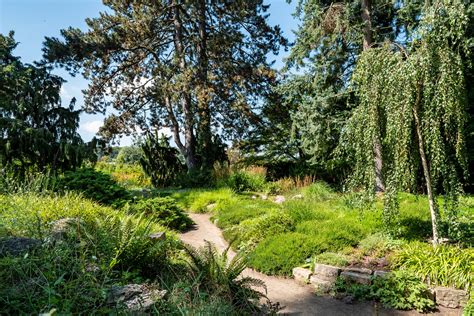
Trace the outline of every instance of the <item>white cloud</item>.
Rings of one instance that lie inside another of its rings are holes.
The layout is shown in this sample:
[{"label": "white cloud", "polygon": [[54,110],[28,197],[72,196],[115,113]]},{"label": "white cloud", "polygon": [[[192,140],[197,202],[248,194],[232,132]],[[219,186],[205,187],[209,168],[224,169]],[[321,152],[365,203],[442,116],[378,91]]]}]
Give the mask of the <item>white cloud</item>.
[{"label": "white cloud", "polygon": [[60,96],[63,101],[68,102],[72,99],[72,96],[67,89],[63,86],[62,86],[60,90]]},{"label": "white cloud", "polygon": [[80,131],[90,133],[96,134],[99,130],[99,128],[103,125],[103,121],[101,120],[94,120],[92,121],[86,122],[82,124],[81,125],[79,129]]}]

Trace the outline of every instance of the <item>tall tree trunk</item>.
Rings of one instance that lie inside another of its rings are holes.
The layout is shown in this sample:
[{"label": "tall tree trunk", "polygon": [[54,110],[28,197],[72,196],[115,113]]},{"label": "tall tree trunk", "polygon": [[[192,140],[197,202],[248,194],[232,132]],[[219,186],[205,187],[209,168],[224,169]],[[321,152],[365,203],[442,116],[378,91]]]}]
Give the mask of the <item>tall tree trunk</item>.
[{"label": "tall tree trunk", "polygon": [[211,121],[209,105],[210,95],[209,97],[208,74],[207,38],[206,15],[206,0],[198,0],[198,9],[199,41],[197,49],[198,49],[199,66],[198,71],[198,95],[197,102],[199,119],[198,130],[198,138],[200,142],[200,150],[202,154],[202,163],[204,167],[208,168],[212,166],[214,158],[212,154],[212,147]]},{"label": "tall tree trunk", "polygon": [[429,167],[425,151],[424,141],[421,129],[421,125],[419,117],[419,107],[421,100],[421,95],[422,85],[418,84],[417,90],[417,94],[414,106],[413,107],[413,112],[415,124],[416,133],[418,138],[418,144],[421,161],[426,184],[427,191],[429,202],[429,207],[431,215],[432,228],[433,236],[433,244],[436,245],[439,243],[438,220],[438,209],[436,201],[434,197]]},{"label": "tall tree trunk", "polygon": [[[373,141],[374,164],[375,172],[375,186],[376,192],[384,192],[385,188],[382,171],[383,167],[382,148],[380,140],[380,135],[377,135]],[[361,16],[364,23],[363,32],[363,51],[368,50],[372,44],[372,30],[370,10],[371,10],[371,0],[362,0],[361,5]],[[380,124],[380,122],[377,123]]]},{"label": "tall tree trunk", "polygon": [[[180,100],[184,117],[184,134],[186,152],[185,156],[186,164],[189,171],[197,168],[196,151],[195,137],[193,132],[194,124],[191,97],[188,91],[181,91],[181,96]],[[184,74],[187,70],[186,62],[184,53],[184,49],[182,33],[182,25],[180,15],[180,7],[177,0],[173,0],[173,13],[174,35],[174,39],[175,53],[177,57],[180,71]]]}]

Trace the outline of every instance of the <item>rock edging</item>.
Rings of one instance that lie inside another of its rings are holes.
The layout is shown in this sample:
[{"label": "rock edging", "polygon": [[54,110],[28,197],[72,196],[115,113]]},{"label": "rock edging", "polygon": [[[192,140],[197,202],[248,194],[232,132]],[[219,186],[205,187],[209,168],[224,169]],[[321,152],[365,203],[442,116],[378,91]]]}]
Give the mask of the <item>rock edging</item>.
[{"label": "rock edging", "polygon": [[[316,264],[312,272],[310,269],[298,267],[293,269],[293,276],[295,280],[302,284],[310,284],[317,292],[325,294],[329,293],[335,287],[335,283],[338,277],[340,277],[347,281],[359,284],[370,285],[373,279],[377,277],[386,278],[390,273],[386,271],[372,270],[365,268],[360,268],[350,267],[344,268],[323,264]],[[469,298],[468,291],[444,287],[435,287],[433,291],[436,304],[450,308],[457,308],[465,306]]]}]

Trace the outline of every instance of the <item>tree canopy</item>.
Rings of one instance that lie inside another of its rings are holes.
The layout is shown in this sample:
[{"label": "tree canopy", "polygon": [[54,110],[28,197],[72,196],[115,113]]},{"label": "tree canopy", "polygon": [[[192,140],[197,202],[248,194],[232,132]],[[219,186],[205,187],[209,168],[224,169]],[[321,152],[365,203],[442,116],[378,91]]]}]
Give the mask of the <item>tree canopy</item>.
[{"label": "tree canopy", "polygon": [[13,56],[13,51],[17,45],[11,32],[8,36],[0,35],[0,164],[4,166],[8,164],[13,165],[20,173],[30,168],[61,170],[66,170],[79,166],[86,153],[86,147],[77,131],[78,126],[80,110],[74,110],[75,101],[74,97],[67,108],[61,105],[60,90],[64,80],[50,73],[48,67],[23,64],[18,57]]},{"label": "tree canopy", "polygon": [[86,20],[89,29],[85,32],[72,28],[62,31],[63,39],[46,38],[44,53],[46,60],[62,66],[74,73],[81,72],[91,82],[85,93],[85,108],[93,112],[105,112],[108,107],[113,107],[118,113],[108,117],[102,130],[102,135],[110,138],[118,134],[131,134],[139,128],[143,131],[167,127],[172,130],[175,143],[186,161],[188,169],[212,165],[212,136],[218,133],[227,138],[245,134],[247,125],[258,120],[257,112],[260,98],[266,95],[275,77],[266,57],[269,52],[278,53],[279,47],[286,44],[279,28],[268,26],[266,11],[269,7],[261,1],[235,1],[229,2],[164,0],[160,1],[142,0],[138,1],[108,0],[103,2],[110,9],[96,18]]}]

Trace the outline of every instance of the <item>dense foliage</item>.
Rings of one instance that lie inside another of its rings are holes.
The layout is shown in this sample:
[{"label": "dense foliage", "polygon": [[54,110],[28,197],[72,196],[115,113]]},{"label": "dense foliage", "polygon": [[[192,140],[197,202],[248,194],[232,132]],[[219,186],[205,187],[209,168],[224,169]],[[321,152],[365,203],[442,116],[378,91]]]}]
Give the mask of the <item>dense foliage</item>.
[{"label": "dense foliage", "polygon": [[13,51],[17,45],[11,32],[8,36],[0,35],[0,166],[10,164],[21,177],[27,170],[34,169],[42,171],[48,168],[52,170],[68,170],[79,166],[86,155],[87,149],[80,136],[77,132],[80,110],[74,110],[75,102],[74,97],[66,108],[61,105],[60,91],[64,80],[60,77],[51,74],[49,69],[43,66],[23,64],[18,57],[13,56]]},{"label": "dense foliage", "polygon": [[462,188],[461,180],[466,166],[464,152],[464,129],[466,105],[464,77],[459,75],[464,72],[461,52],[467,52],[466,29],[469,20],[463,2],[437,1],[434,5],[424,10],[417,35],[418,41],[408,49],[400,48],[401,52],[397,51],[389,44],[368,50],[360,57],[353,77],[356,87],[359,104],[350,121],[350,138],[354,146],[354,156],[355,164],[353,180],[359,185],[363,184],[368,192],[375,192],[376,171],[370,163],[373,159],[372,148],[372,139],[382,139],[383,147],[382,152],[387,191],[386,208],[384,219],[388,228],[394,227],[398,219],[396,215],[398,206],[397,191],[410,189],[415,190],[420,183],[419,173],[421,168],[423,175],[423,184],[428,195],[433,229],[433,239],[436,244],[441,236],[439,229],[441,220],[435,194],[440,193],[445,194],[445,221],[450,222],[456,220],[457,197]]},{"label": "dense foliage", "polygon": [[174,148],[170,146],[168,138],[163,135],[160,138],[156,135],[149,134],[144,140],[142,144],[141,143],[142,156],[139,161],[144,171],[151,179],[152,184],[156,187],[162,187],[174,185],[178,175],[184,171],[184,167],[178,156],[179,152]]},{"label": "dense foliage", "polygon": [[109,174],[96,171],[90,168],[82,168],[75,171],[71,171],[65,172],[63,176],[61,176],[56,184],[56,189],[60,191],[74,191],[80,193],[84,196],[100,203],[117,207],[123,206],[131,197],[129,192],[114,181]]},{"label": "dense foliage", "polygon": [[154,198],[141,200],[129,206],[129,211],[136,214],[140,214],[143,213],[147,218],[151,218],[160,224],[168,228],[182,231],[189,228],[193,223],[193,222],[184,211],[184,210],[180,208],[172,198],[168,197],[162,198]]}]

